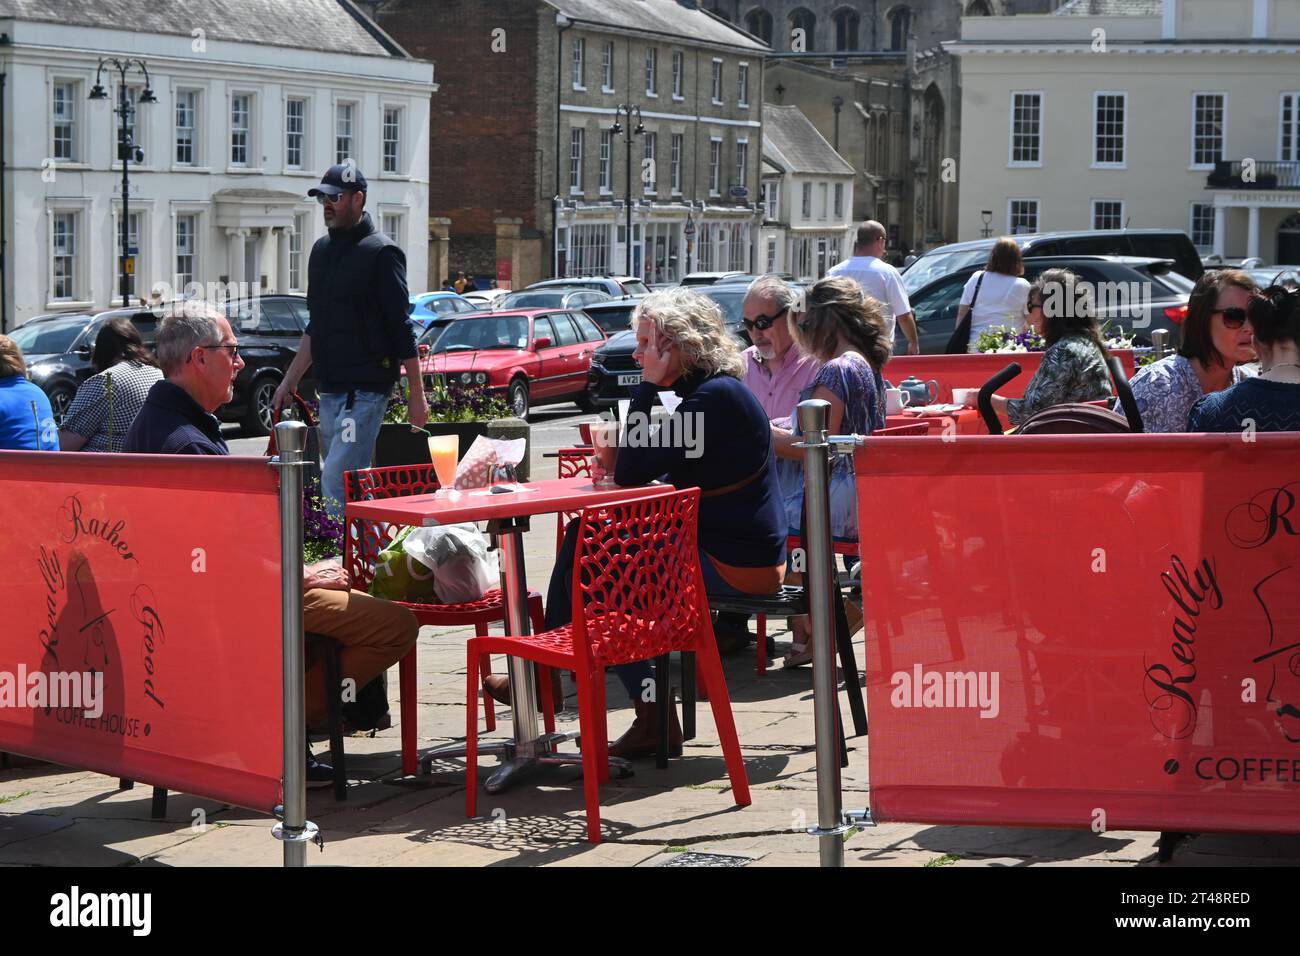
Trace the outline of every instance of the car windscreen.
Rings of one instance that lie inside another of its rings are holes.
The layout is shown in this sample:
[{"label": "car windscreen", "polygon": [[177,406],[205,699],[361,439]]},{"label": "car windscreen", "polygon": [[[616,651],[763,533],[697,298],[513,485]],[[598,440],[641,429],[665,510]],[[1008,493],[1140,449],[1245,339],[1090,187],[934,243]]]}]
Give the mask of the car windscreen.
[{"label": "car windscreen", "polygon": [[509,295],[503,298],[497,306],[498,310],[517,308],[555,308],[564,306],[564,297],[573,290],[562,291],[545,291],[523,292]]},{"label": "car windscreen", "polygon": [[1189,295],[1195,286],[1195,282],[1181,273],[1172,269],[1152,273],[1154,280],[1172,291],[1181,295]]},{"label": "car windscreen", "polygon": [[631,279],[624,279],[621,282],[626,294],[633,295],[641,295],[648,294],[649,290],[641,280]]},{"label": "car windscreen", "polygon": [[448,325],[446,330],[438,339],[432,351],[437,353],[492,349],[526,349],[528,345],[529,324],[526,316],[502,316],[475,318],[467,316],[456,320]]},{"label": "car windscreen", "polygon": [[717,302],[721,308],[723,313],[724,324],[729,327],[740,323],[742,316],[742,306],[747,287],[743,286],[739,286],[729,289],[710,288],[702,290],[703,294]]},{"label": "car windscreen", "polygon": [[916,292],[929,283],[968,266],[981,266],[986,262],[988,255],[987,248],[946,252],[938,252],[922,256],[915,261],[902,274],[902,280],[905,291],[910,295]]},{"label": "car windscreen", "polygon": [[10,337],[26,354],[62,354],[68,351],[77,337],[86,327],[89,320],[89,316],[79,316],[72,318],[27,324],[11,332]]},{"label": "car windscreen", "polygon": [[627,329],[630,327],[631,316],[635,310],[635,305],[629,305],[625,307],[605,309],[587,309],[586,314],[598,324],[607,334]]}]

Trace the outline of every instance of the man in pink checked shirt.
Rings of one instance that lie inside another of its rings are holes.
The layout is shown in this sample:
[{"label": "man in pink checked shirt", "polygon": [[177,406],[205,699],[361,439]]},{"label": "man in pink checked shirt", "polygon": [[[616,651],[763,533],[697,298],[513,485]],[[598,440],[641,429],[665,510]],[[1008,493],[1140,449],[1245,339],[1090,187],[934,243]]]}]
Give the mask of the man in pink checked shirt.
[{"label": "man in pink checked shirt", "polygon": [[[753,343],[744,353],[746,360],[745,383],[757,398],[771,420],[781,421],[787,429],[801,393],[812,381],[821,365],[815,358],[805,355],[795,346],[789,324],[800,310],[801,296],[796,289],[775,275],[765,275],[755,280],[749,287],[742,306],[743,323]],[[737,613],[720,613],[714,627],[720,650],[726,652],[742,649],[752,638],[748,628],[748,615]]]}]

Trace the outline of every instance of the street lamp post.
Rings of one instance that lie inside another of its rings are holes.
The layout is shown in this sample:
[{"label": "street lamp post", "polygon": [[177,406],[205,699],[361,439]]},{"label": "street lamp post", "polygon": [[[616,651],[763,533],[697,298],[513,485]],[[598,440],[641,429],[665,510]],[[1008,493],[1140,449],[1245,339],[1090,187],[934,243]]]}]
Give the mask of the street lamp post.
[{"label": "street lamp post", "polygon": [[145,62],[137,58],[102,57],[98,64],[96,82],[89,95],[90,100],[107,100],[109,95],[101,83],[103,70],[107,65],[119,73],[119,102],[115,112],[120,116],[118,154],[122,162],[122,211],[120,235],[121,249],[119,268],[121,297],[124,308],[128,304],[130,246],[129,241],[129,164],[133,159],[138,165],[144,162],[143,150],[134,144],[131,130],[131,119],[135,112],[127,85],[127,76],[135,67],[143,74],[145,84],[138,101],[143,104],[152,104],[158,101],[153,91]]},{"label": "street lamp post", "polygon": [[[616,120],[610,131],[615,137],[623,133],[626,138],[627,167],[626,172],[625,207],[626,214],[625,275],[632,276],[632,152],[633,138],[645,132],[641,119],[641,112],[638,106],[623,104],[616,106]],[[626,128],[620,121],[620,117],[626,117]]]}]

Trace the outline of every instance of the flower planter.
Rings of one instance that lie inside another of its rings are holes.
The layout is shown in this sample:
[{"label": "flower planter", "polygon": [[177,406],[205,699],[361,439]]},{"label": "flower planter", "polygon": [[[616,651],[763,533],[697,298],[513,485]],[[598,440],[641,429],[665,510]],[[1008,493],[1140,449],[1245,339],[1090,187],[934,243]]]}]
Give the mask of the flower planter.
[{"label": "flower planter", "polygon": [[[427,437],[406,424],[383,423],[380,428],[375,447],[373,462],[375,467],[431,463],[428,446]],[[477,437],[487,433],[489,423],[484,421],[450,423],[430,422],[424,428],[431,436],[455,434],[459,436],[458,460],[463,458]]]}]

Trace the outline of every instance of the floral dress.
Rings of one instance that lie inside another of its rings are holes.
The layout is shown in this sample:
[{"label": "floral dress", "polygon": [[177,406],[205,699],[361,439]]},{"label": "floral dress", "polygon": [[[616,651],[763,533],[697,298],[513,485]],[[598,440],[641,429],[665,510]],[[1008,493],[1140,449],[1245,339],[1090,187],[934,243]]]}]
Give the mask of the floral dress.
[{"label": "floral dress", "polygon": [[[1187,432],[1191,408],[1205,395],[1195,371],[1188,358],[1175,354],[1148,365],[1139,370],[1130,383],[1137,406],[1142,418],[1144,431],[1148,433]],[[1236,384],[1257,373],[1243,365],[1234,368],[1232,382]]]},{"label": "floral dress", "polygon": [[1012,425],[1018,425],[1036,413],[1051,406],[1074,402],[1087,402],[1108,398],[1112,395],[1111,376],[1101,352],[1088,337],[1071,335],[1058,340],[1046,350],[1039,368],[1026,389],[1023,398],[1008,400],[1007,415]]},{"label": "floral dress", "polygon": [[[829,389],[845,406],[839,433],[867,435],[884,426],[885,420],[883,383],[880,374],[858,353],[848,352],[824,364],[814,379],[800,394],[799,401],[810,399],[819,386]],[[830,519],[832,535],[835,539],[858,540],[857,500],[851,458],[837,456],[833,461],[830,479]],[[791,534],[800,534],[804,491],[804,474],[802,460],[779,458],[776,465]],[[796,407],[792,412],[791,421],[794,435],[801,435]]]}]

